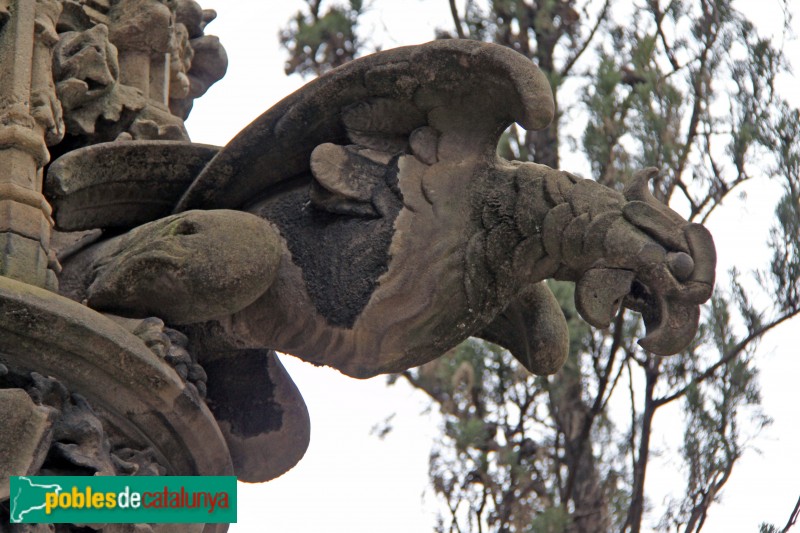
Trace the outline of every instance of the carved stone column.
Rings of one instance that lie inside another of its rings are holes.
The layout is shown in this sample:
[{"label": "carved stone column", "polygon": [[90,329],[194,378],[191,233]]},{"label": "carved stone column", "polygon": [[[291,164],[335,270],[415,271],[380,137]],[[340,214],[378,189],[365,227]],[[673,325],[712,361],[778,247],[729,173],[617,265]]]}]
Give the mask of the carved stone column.
[{"label": "carved stone column", "polygon": [[[42,193],[44,168],[52,158],[89,144],[114,140],[123,145],[128,139],[168,139],[188,141],[182,118],[169,112],[170,94],[189,101],[225,74],[225,55],[217,41],[217,60],[204,67],[202,56],[195,61],[189,36],[202,39],[203,22],[214,18],[191,0],[164,3],[152,0],[0,0],[0,531],[50,531],[49,527],[9,525],[9,476],[16,475],[234,475],[234,465],[226,438],[206,402],[205,372],[187,350],[188,339],[156,318],[129,320],[103,314],[58,293],[59,253],[68,253],[90,241],[95,232],[54,232],[51,206]],[[106,531],[221,532],[228,529],[224,523],[151,526],[97,525],[82,525],[80,530]],[[192,89],[192,66],[207,76]],[[191,31],[180,19],[196,14]],[[182,81],[181,87],[171,90],[172,80]],[[71,531],[73,526],[63,525],[57,531]]]},{"label": "carved stone column", "polygon": [[[30,0],[4,0],[0,5],[0,274],[34,285],[54,289],[57,283],[54,273],[55,262],[48,259],[50,230],[52,223],[50,206],[42,194],[42,169],[49,160],[42,123],[34,115],[41,115],[31,99],[35,90],[39,96],[46,93],[41,74],[42,67],[49,71],[49,51],[54,33],[52,15],[58,16],[52,2],[34,2]],[[50,12],[37,17],[40,7],[42,12],[50,8]],[[42,104],[38,97],[36,104]]]}]

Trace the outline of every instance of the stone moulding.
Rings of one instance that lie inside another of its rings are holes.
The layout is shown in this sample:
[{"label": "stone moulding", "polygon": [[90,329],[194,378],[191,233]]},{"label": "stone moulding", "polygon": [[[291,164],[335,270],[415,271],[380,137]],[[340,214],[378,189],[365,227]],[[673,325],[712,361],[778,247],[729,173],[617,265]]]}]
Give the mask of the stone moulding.
[{"label": "stone moulding", "polygon": [[109,427],[131,442],[154,449],[161,464],[172,474],[192,475],[233,475],[233,469],[225,441],[211,412],[196,391],[186,385],[170,367],[145,346],[141,339],[108,318],[78,303],[42,289],[0,276],[0,347],[0,364],[17,369],[26,369],[55,377],[70,389],[78,391],[90,401]]},{"label": "stone moulding", "polygon": [[[213,146],[181,141],[137,141],[127,142],[103,143],[68,153],[60,158],[49,167],[46,194],[51,203],[62,208],[65,213],[73,213],[74,219],[67,215],[60,220],[59,227],[65,231],[81,230],[87,227],[121,228],[126,229],[170,214],[176,201],[220,148]],[[116,166],[123,160],[128,168],[126,172],[120,172]],[[130,168],[141,164],[141,171]],[[114,152],[110,158],[109,149]]]}]

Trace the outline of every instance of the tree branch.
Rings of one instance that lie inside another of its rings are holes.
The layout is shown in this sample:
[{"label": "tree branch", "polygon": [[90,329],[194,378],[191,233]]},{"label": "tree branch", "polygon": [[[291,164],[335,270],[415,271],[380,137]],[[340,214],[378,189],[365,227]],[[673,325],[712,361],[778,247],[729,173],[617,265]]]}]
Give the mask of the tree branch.
[{"label": "tree branch", "polygon": [[638,458],[634,468],[631,502],[623,529],[630,528],[631,533],[640,533],[644,510],[644,487],[647,467],[649,459],[650,443],[652,432],[652,424],[655,412],[659,406],[654,399],[655,386],[661,373],[660,368],[660,360],[650,356],[645,372],[645,403],[642,415],[641,434],[639,441],[639,449]]},{"label": "tree branch", "polygon": [[626,356],[625,361],[621,362],[618,370],[612,382],[605,399],[600,409],[603,411],[605,410],[624,370],[625,364],[628,362],[629,356],[626,349]]},{"label": "tree branch", "polygon": [[719,360],[696,377],[688,384],[672,394],[655,400],[656,406],[660,407],[677,399],[685,395],[690,386],[704,381],[714,375],[717,370],[737,356],[746,348],[749,343],[759,338],[775,327],[799,314],[800,314],[800,308],[793,310],[780,318],[755,330],[737,344],[727,353],[722,356]]},{"label": "tree branch", "polygon": [[685,142],[679,158],[678,166],[674,174],[675,178],[667,191],[667,198],[670,198],[676,181],[680,179],[685,169],[692,146],[696,137],[702,111],[703,91],[703,75],[710,75],[706,70],[706,64],[713,45],[716,41],[718,36],[718,31],[713,31],[705,41],[705,45],[698,59],[699,65],[692,80],[692,87],[694,98],[693,106]]},{"label": "tree branch", "polygon": [[673,3],[672,1],[663,12],[660,10],[659,4],[659,0],[651,0],[650,6],[655,18],[657,33],[664,47],[665,52],[670,63],[675,72],[679,70],[680,66],[675,57],[671,47],[668,43],[666,36],[663,30],[662,24],[666,11],[669,10]]},{"label": "tree branch", "polygon": [[591,409],[591,420],[593,421],[594,417],[601,412],[606,402],[608,397],[604,399],[605,391],[608,385],[609,379],[617,353],[622,345],[623,338],[625,309],[621,305],[615,320],[612,344],[609,350],[608,360],[600,383],[599,383],[597,395]]},{"label": "tree branch", "polygon": [[562,78],[568,76],[574,65],[589,46],[593,39],[596,32],[599,28],[603,20],[606,18],[607,12],[610,6],[610,0],[606,0],[600,13],[586,40],[580,45],[574,55],[568,59],[566,63],[562,68],[559,73]]},{"label": "tree branch", "polygon": [[791,527],[795,525],[800,515],[800,497],[798,500],[792,513],[786,525],[782,531],[782,533],[787,533]]},{"label": "tree branch", "polygon": [[631,466],[633,472],[637,461],[636,448],[635,444],[636,440],[637,418],[637,413],[635,401],[635,394],[632,371],[630,362],[632,357],[629,355],[625,362],[628,372],[629,395],[631,407],[631,429],[629,439],[630,452],[632,465]]},{"label": "tree branch", "polygon": [[457,34],[460,39],[464,39],[465,35],[460,19],[455,2],[455,0],[449,0],[449,2],[451,13],[455,26]]}]

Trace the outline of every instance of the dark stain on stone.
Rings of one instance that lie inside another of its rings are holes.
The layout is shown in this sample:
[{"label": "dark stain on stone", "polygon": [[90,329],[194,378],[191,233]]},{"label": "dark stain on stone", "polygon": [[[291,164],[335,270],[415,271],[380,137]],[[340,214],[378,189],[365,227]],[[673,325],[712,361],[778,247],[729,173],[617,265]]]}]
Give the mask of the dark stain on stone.
[{"label": "dark stain on stone", "polygon": [[397,157],[386,166],[380,165],[383,175],[364,177],[375,181],[371,201],[377,216],[373,217],[329,212],[314,205],[309,200],[309,179],[305,184],[272,192],[267,200],[260,203],[253,212],[275,223],[287,241],[293,262],[301,268],[307,291],[317,310],[333,326],[351,328],[377,287],[379,277],[387,271],[390,259],[389,249],[394,232],[394,222],[402,206],[397,179]]},{"label": "dark stain on stone", "polygon": [[271,381],[268,370],[268,350],[240,350],[232,353],[228,356],[204,363],[204,367],[209,377],[207,384],[207,403],[217,419],[231,423],[231,433],[247,438],[270,432],[280,430],[283,424],[283,410],[274,398],[275,384]]}]

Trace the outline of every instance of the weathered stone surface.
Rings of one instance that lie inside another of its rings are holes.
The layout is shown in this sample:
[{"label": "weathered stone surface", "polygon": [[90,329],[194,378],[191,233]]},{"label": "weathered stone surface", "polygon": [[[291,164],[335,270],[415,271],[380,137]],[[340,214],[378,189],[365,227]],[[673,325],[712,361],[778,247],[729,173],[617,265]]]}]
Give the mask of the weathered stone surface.
[{"label": "weathered stone surface", "polygon": [[[141,450],[112,444],[113,435],[109,434],[101,419],[86,399],[80,394],[71,392],[58,380],[34,372],[12,373],[0,379],[0,386],[11,384],[24,387],[24,391],[39,409],[48,413],[50,425],[43,454],[27,474],[44,475],[163,475],[166,469],[159,464],[154,451],[149,448]],[[2,391],[19,389],[0,389]]]},{"label": "weathered stone surface", "polygon": [[[218,38],[212,35],[205,35],[190,39],[189,46],[192,52],[191,66],[187,69],[174,69],[175,73],[179,72],[185,75],[189,85],[186,93],[170,93],[169,107],[172,113],[184,119],[188,117],[194,99],[204,95],[210,86],[223,77],[227,69],[228,60],[224,49],[220,43]],[[172,74],[178,78],[180,74]]]},{"label": "weathered stone surface", "polygon": [[[263,219],[244,212],[228,210],[186,211],[143,225],[128,233],[95,246],[66,264],[63,292],[78,301],[85,301],[93,308],[128,316],[159,316],[171,324],[197,323],[234,313],[248,306],[272,284],[285,246],[274,227]],[[225,253],[219,253],[221,245]]]},{"label": "weathered stone surface", "polygon": [[223,75],[228,62],[218,40],[202,33],[214,15],[191,0],[90,2],[40,0],[38,9],[0,10],[0,41],[25,48],[23,57],[0,51],[3,127],[0,131],[0,226],[14,243],[0,268],[21,278],[28,264],[44,285],[60,268],[49,246],[49,209],[38,180],[50,154],[66,154],[51,165],[44,191],[54,204],[58,228],[89,233],[54,238],[64,265],[60,290],[72,300],[0,277],[0,364],[9,366],[37,403],[58,411],[59,418],[37,433],[53,432],[44,470],[58,464],[90,473],[126,473],[235,474],[247,481],[263,481],[282,474],[302,457],[309,439],[308,415],[301,397],[271,348],[360,377],[405,369],[432,360],[472,334],[506,346],[531,372],[554,373],[566,358],[568,339],[565,320],[543,280],[550,277],[577,282],[576,307],[593,326],[606,327],[620,304],[642,312],[648,332],[641,345],[658,354],[674,353],[693,340],[700,304],[709,298],[714,280],[715,256],[712,238],[702,226],[690,224],[651,196],[646,182],[655,170],[642,171],[623,194],[541,165],[503,161],[495,155],[499,134],[514,121],[526,128],[543,128],[553,117],[553,99],[545,76],[526,58],[504,47],[456,39],[397,49],[356,60],[307,85],[258,118],[223,149],[188,144],[182,121],[197,96]]},{"label": "weathered stone surface", "polygon": [[66,154],[50,165],[45,192],[57,215],[59,231],[78,231],[102,227],[128,229],[170,214],[177,200],[198,174],[218,151],[219,147],[176,141],[127,141],[97,144],[80,151]]},{"label": "weathered stone surface", "polygon": [[263,350],[243,350],[208,354],[204,363],[210,377],[208,392],[209,405],[219,424],[230,450],[236,474],[240,480],[250,482],[268,481],[288,471],[303,457],[308,446],[310,437],[310,424],[308,412],[301,395],[274,352]]},{"label": "weathered stone surface", "polygon": [[[29,475],[38,470],[50,445],[50,436],[55,410],[35,404],[23,389],[0,389],[0,451],[0,490],[0,502],[9,497],[9,476]],[[8,371],[4,366],[0,366],[0,373]]]},{"label": "weathered stone surface", "polygon": [[51,49],[57,38],[53,27],[61,9],[57,0],[43,0],[39,2],[9,2],[0,17],[4,21],[0,26],[0,201],[4,202],[3,239],[0,255],[0,273],[40,286],[55,288],[55,277],[47,260],[42,261],[39,256],[48,257],[49,222],[50,208],[41,193],[41,170],[50,158],[46,144],[57,142],[63,134],[60,105],[56,97],[50,73]]},{"label": "weathered stone surface", "polygon": [[189,140],[182,122],[188,115],[192,102],[223,76],[227,66],[227,57],[217,38],[203,34],[204,26],[214,18],[213,12],[203,10],[192,0],[164,3],[155,0],[111,2],[84,4],[60,0],[64,7],[57,25],[59,32],[55,43],[52,80],[64,112],[66,138],[52,150],[59,155],[80,146],[122,138],[147,139]]},{"label": "weathered stone surface", "polygon": [[33,371],[46,376],[55,376],[68,390],[78,392],[91,404],[108,429],[129,442],[128,446],[142,449],[152,447],[158,462],[170,473],[224,475],[232,472],[229,455],[222,436],[210,412],[194,390],[188,388],[169,365],[148,349],[143,341],[122,327],[87,307],[50,292],[0,276],[0,314],[4,317],[0,325],[0,363],[20,374]]},{"label": "weathered stone surface", "polygon": [[[103,150],[71,166],[76,173],[56,183],[49,196],[81,215],[87,231],[73,235],[61,233],[51,242],[52,210],[41,191],[43,170],[49,160],[81,146],[102,141],[138,139],[189,140],[183,123],[193,100],[224,74],[227,61],[219,41],[202,33],[214,16],[191,0],[163,2],[156,0],[0,0],[0,245],[0,488],[0,531],[50,531],[51,526],[7,524],[8,474],[120,475],[231,475],[234,470],[224,437],[204,401],[207,377],[202,367],[185,351],[189,340],[157,319],[116,322],[81,304],[36,287],[57,290],[58,250],[65,259],[99,238],[97,226],[130,228],[169,215],[179,197],[218,149],[213,147],[161,144],[127,151],[123,142],[114,146],[128,171],[138,167],[141,173],[105,172]],[[242,245],[237,271],[228,277],[202,279],[240,302],[233,306],[218,303],[222,294],[213,294],[207,307],[230,314],[265,290],[263,262],[277,238],[268,223],[243,212],[223,218],[252,225],[273,238],[268,242],[256,235],[257,248],[250,257]],[[227,524],[149,525],[84,524],[68,530],[218,532],[227,530]],[[97,269],[99,282],[89,300],[102,293],[109,270]],[[194,312],[190,297],[175,294],[183,312]],[[169,111],[170,98],[182,99],[180,116]],[[203,266],[197,262],[188,271],[193,281]],[[252,245],[253,232],[236,230]],[[115,198],[130,197],[130,203],[112,205]],[[151,195],[137,199],[143,189],[151,189]],[[205,232],[185,249],[211,235]],[[99,171],[109,180],[93,180]],[[259,270],[259,278],[244,273]]]},{"label": "weathered stone surface", "polygon": [[500,313],[495,319],[475,335],[506,348],[514,355],[527,370],[538,375],[548,375],[557,372],[565,363],[569,348],[569,334],[560,305],[546,284],[540,282],[525,290]]},{"label": "weathered stone surface", "polygon": [[[653,199],[645,183],[654,170],[643,171],[625,194],[541,165],[504,162],[494,155],[499,133],[514,120],[527,127],[543,127],[552,117],[552,96],[541,72],[523,57],[503,47],[468,41],[449,41],[392,50],[352,62],[307,85],[256,120],[209,162],[175,209],[236,207],[275,223],[283,239],[275,280],[252,304],[216,321],[228,344],[248,348],[272,348],[361,377],[401,370],[429,361],[470,335],[483,335],[510,348],[528,369],[553,373],[566,356],[566,326],[542,280],[549,277],[577,282],[576,306],[595,327],[606,327],[620,304],[642,311],[649,334],[641,343],[655,353],[673,353],[692,341],[697,325],[697,306],[710,296],[715,261],[711,236]],[[96,307],[141,312],[134,293],[111,292],[115,297],[93,303]],[[129,286],[138,269],[126,267],[109,286]],[[149,315],[167,312],[170,304],[153,296]],[[102,256],[101,244],[83,253],[83,257]],[[84,271],[79,258],[69,272]]]},{"label": "weathered stone surface", "polygon": [[[393,119],[406,119],[404,112],[411,106],[421,112],[429,111],[444,101],[474,116],[486,117],[463,126],[483,131],[487,118],[494,125],[499,114],[505,122],[517,119],[527,128],[542,128],[553,118],[554,107],[551,90],[543,74],[524,57],[504,47],[473,41],[435,41],[424,46],[396,48],[353,61],[311,82],[307,86],[286,98],[255,120],[227,145],[223,154],[205,170],[182,200],[177,209],[226,207],[237,208],[251,202],[253,197],[281,180],[307,172],[311,151],[325,142],[346,143],[347,135],[343,118],[352,107],[367,104],[375,111],[374,100],[395,97],[396,106],[378,106],[374,124],[394,128]],[[482,107],[469,113],[466,95],[482,90],[479,97]],[[373,137],[386,137],[378,128],[371,132]],[[411,123],[406,137],[419,125]]]}]

